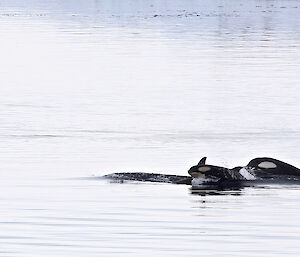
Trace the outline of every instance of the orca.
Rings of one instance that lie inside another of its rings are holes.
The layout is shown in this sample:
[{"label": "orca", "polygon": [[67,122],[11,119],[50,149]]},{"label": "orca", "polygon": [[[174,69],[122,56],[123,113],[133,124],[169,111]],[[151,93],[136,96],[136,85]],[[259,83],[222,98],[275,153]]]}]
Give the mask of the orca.
[{"label": "orca", "polygon": [[196,186],[209,186],[209,185],[221,187],[229,185],[232,186],[249,186],[259,184],[267,184],[271,183],[286,184],[300,184],[300,169],[297,168],[289,164],[273,158],[265,157],[261,157],[253,159],[245,166],[238,166],[230,169],[225,167],[206,164],[207,157],[203,157],[198,163],[197,165],[191,167],[188,171],[189,176],[174,175],[155,173],[134,172],[130,173],[114,173],[103,176],[105,179],[109,179],[118,182],[131,181],[154,182],[162,183],[181,184]]},{"label": "orca", "polygon": [[281,183],[300,182],[300,169],[297,168],[289,164],[273,158],[266,157],[262,157],[253,159],[245,166],[238,166],[231,169],[223,167],[208,165],[205,162],[206,158],[204,156],[197,165],[191,167],[188,172],[193,178],[192,185],[210,184],[215,183],[237,182],[245,184],[270,183]]},{"label": "orca", "polygon": [[232,169],[229,169],[224,167],[212,165],[207,165],[206,162],[207,157],[203,157],[199,162],[197,165],[191,167],[187,172],[191,175],[192,179],[193,177],[192,184],[206,184],[215,183],[226,180],[229,181],[236,181],[243,180],[244,178],[238,171],[243,168],[241,167],[236,167]]},{"label": "orca", "polygon": [[258,176],[262,178],[270,178],[275,177],[279,175],[292,176],[300,176],[300,169],[297,168],[287,163],[271,158],[265,157],[261,157],[263,158],[256,158],[250,161],[247,165],[247,167],[253,170],[254,170],[257,175]]}]

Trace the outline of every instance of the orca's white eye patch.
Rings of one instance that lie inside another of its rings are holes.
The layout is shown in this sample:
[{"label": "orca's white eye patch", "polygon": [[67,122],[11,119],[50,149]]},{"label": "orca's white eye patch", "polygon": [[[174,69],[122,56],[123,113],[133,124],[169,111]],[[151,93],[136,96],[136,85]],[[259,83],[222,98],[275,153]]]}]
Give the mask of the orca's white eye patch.
[{"label": "orca's white eye patch", "polygon": [[267,161],[265,161],[260,163],[259,162],[258,167],[268,169],[276,168],[277,166],[275,163]]},{"label": "orca's white eye patch", "polygon": [[198,170],[200,172],[206,172],[210,170],[211,170],[211,168],[206,166],[202,166],[204,167],[199,167]]}]

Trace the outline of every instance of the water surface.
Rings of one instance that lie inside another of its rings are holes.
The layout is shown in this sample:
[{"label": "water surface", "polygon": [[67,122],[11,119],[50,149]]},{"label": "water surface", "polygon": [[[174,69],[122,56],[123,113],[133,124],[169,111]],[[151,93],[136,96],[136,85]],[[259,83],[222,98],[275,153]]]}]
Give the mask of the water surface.
[{"label": "water surface", "polygon": [[182,175],[203,156],[208,156],[208,163],[230,167],[245,164],[253,157],[268,156],[281,159],[299,167],[300,121],[299,85],[300,61],[300,1],[244,1],[240,0],[224,1],[134,0],[116,1],[0,0],[0,169],[1,175],[0,256],[154,256],[240,256],[241,252],[249,256],[298,256],[299,250],[298,187],[249,188],[224,192],[199,192],[195,195],[188,186],[134,183],[116,184],[94,178],[111,172],[138,171],[160,172]]}]

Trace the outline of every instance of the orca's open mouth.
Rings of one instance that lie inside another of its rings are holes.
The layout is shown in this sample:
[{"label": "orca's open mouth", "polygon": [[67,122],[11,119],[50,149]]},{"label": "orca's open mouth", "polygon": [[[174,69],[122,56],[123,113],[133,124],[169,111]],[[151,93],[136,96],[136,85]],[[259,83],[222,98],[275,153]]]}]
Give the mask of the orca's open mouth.
[{"label": "orca's open mouth", "polygon": [[192,185],[194,186],[201,185],[205,185],[218,182],[221,179],[213,176],[202,176],[200,177],[196,177],[192,179]]}]

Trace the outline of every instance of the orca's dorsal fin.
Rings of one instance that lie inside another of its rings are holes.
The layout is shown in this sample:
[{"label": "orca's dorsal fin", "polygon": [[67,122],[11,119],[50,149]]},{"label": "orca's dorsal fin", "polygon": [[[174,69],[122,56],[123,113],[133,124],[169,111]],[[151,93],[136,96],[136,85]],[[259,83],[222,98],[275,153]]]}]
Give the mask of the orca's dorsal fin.
[{"label": "orca's dorsal fin", "polygon": [[203,157],[199,162],[198,165],[205,165],[205,164],[207,157]]}]

